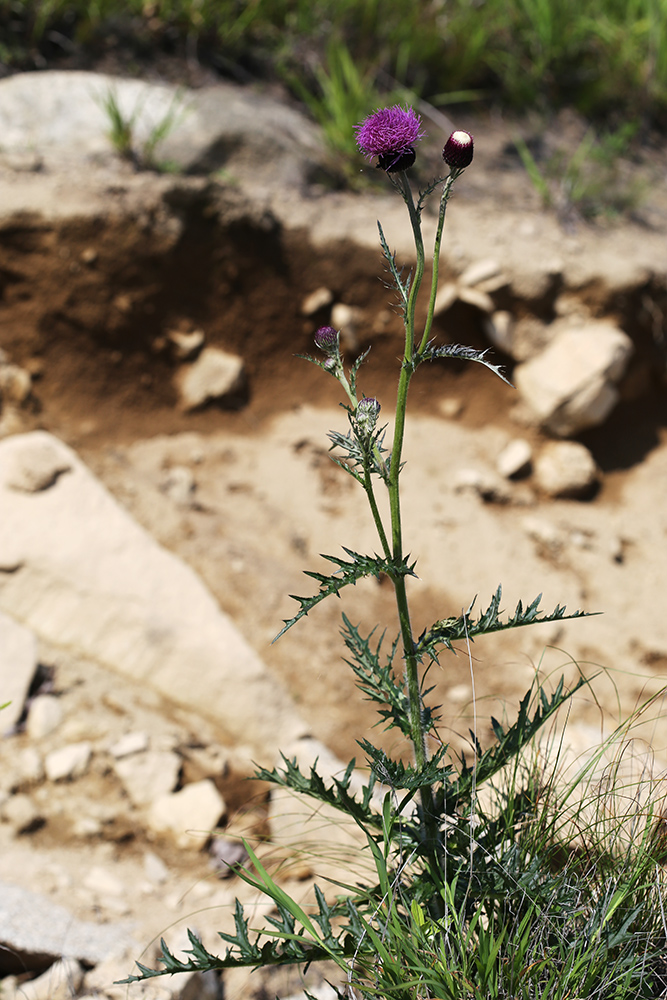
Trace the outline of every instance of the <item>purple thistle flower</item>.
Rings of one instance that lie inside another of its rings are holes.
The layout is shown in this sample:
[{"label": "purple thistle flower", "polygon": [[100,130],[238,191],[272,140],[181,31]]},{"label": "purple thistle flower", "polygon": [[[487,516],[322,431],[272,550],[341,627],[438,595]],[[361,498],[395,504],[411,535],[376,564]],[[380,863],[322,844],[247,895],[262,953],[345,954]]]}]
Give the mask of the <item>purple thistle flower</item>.
[{"label": "purple thistle flower", "polygon": [[329,355],[334,355],[338,352],[339,334],[332,326],[322,326],[314,333],[314,341],[316,346],[325,353]]},{"label": "purple thistle flower", "polygon": [[413,145],[426,135],[421,129],[421,117],[410,107],[402,108],[399,104],[389,108],[378,109],[357,126],[356,131],[357,145],[369,160],[376,156],[379,158],[379,166],[387,172],[406,169],[414,163],[415,155]]},{"label": "purple thistle flower", "polygon": [[442,155],[444,160],[447,165],[454,169],[463,169],[471,164],[473,158],[474,148],[473,136],[469,133],[463,130],[457,130],[451,134],[443,149]]}]

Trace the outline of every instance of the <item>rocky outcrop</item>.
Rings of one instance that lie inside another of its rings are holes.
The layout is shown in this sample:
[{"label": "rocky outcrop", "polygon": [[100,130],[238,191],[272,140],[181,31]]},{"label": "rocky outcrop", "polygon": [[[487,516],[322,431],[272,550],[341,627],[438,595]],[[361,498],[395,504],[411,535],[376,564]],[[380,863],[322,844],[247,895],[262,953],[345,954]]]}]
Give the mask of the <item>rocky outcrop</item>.
[{"label": "rocky outcrop", "polygon": [[167,698],[215,720],[233,740],[250,746],[264,759],[272,759],[278,748],[306,731],[286,692],[273,680],[262,663],[190,568],[157,544],[119,506],[68,447],[43,431],[9,438],[0,443],[0,550],[2,554],[0,578],[0,608],[54,643],[67,646],[136,679],[142,679]]}]

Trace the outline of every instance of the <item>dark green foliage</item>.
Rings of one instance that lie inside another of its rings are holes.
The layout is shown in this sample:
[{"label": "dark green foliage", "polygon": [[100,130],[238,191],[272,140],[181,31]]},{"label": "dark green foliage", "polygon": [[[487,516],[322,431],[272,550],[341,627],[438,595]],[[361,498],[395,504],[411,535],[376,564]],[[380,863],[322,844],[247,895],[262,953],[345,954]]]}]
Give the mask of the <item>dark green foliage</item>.
[{"label": "dark green foliage", "polygon": [[327,597],[334,595],[338,596],[341,589],[347,585],[354,584],[360,579],[370,576],[379,577],[384,573],[393,580],[410,575],[414,576],[414,562],[411,566],[407,560],[396,562],[376,556],[363,556],[343,546],[344,551],[351,557],[349,561],[336,557],[322,554],[322,557],[338,567],[332,575],[323,574],[312,571],[304,571],[304,574],[316,580],[320,586],[318,593],[312,597],[305,598],[294,595],[289,595],[300,604],[300,611],[292,618],[285,621],[284,627],[275,637],[274,642],[318,604]]}]

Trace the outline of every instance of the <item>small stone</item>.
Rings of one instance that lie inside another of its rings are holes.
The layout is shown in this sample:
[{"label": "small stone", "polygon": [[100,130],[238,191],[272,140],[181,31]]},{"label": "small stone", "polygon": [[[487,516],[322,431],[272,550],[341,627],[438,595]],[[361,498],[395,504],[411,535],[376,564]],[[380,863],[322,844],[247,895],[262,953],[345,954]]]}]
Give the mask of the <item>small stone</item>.
[{"label": "small stone", "polygon": [[226,807],[223,799],[212,781],[206,779],[189,785],[175,793],[162,796],[153,802],[148,818],[150,827],[156,833],[169,834],[179,846],[199,849],[205,846],[216,826],[224,814]]},{"label": "small stone", "polygon": [[452,420],[457,418],[462,414],[464,407],[462,400],[456,397],[449,397],[442,400],[438,403],[438,409],[440,413],[444,418]]},{"label": "small stone", "polygon": [[19,793],[11,796],[4,804],[2,808],[2,817],[13,829],[15,834],[22,834],[34,829],[41,819],[40,811],[32,799],[27,794]]},{"label": "small stone", "polygon": [[42,781],[44,777],[44,768],[42,758],[37,750],[33,747],[24,747],[18,754],[16,760],[16,775],[14,781],[14,788],[27,784],[36,784]]},{"label": "small stone", "polygon": [[6,485],[11,489],[22,492],[35,493],[48,489],[56,482],[59,476],[72,468],[68,459],[53,442],[41,438],[37,432],[28,438],[14,451],[13,460],[6,476]]},{"label": "small stone", "polygon": [[501,266],[498,261],[491,259],[484,259],[475,262],[468,266],[461,275],[459,279],[460,284],[464,286],[475,286],[501,273]]},{"label": "small stone", "polygon": [[474,468],[461,468],[455,472],[453,479],[454,488],[455,492],[470,492],[476,494],[485,502],[506,503],[511,500],[510,488],[490,470],[482,470]]},{"label": "small stone", "polygon": [[168,880],[169,874],[168,868],[159,856],[152,852],[147,852],[144,857],[144,869],[146,876],[152,884],[163,884]]},{"label": "small stone", "polygon": [[455,282],[447,282],[441,286],[437,294],[434,306],[434,317],[448,310],[458,298],[459,288]]},{"label": "small stone", "polygon": [[145,805],[170,792],[176,787],[181,769],[181,758],[173,752],[151,751],[128,756],[114,762],[114,769],[133,804],[140,806]]},{"label": "small stone", "polygon": [[177,506],[185,508],[191,507],[196,486],[195,479],[191,469],[185,466],[174,466],[168,470],[160,485],[160,490],[166,494]]},{"label": "small stone", "polygon": [[202,330],[198,329],[190,332],[186,332],[177,330],[168,331],[166,337],[171,345],[174,356],[179,360],[185,361],[194,360],[202,349],[205,341],[205,335]]},{"label": "small stone", "polygon": [[562,531],[550,521],[537,517],[531,516],[523,519],[522,525],[524,530],[529,537],[540,544],[546,546],[551,549],[558,550],[563,546],[565,539]]},{"label": "small stone", "polygon": [[351,351],[356,350],[358,345],[357,330],[360,322],[363,316],[362,310],[357,307],[348,305],[343,303],[338,303],[333,306],[331,313],[331,323],[332,327],[340,332],[341,344],[344,349]]},{"label": "small stone", "polygon": [[221,878],[228,878],[234,874],[234,868],[247,860],[248,854],[242,842],[222,837],[214,837],[210,846],[211,866]]},{"label": "small stone", "polygon": [[97,894],[120,897],[124,895],[126,891],[124,884],[110,872],[105,868],[101,866],[94,866],[88,873],[83,882],[84,887]]},{"label": "small stone", "polygon": [[134,754],[143,752],[147,750],[149,746],[149,738],[147,733],[142,731],[137,731],[124,734],[111,748],[109,751],[114,758],[119,759]]},{"label": "small stone", "polygon": [[30,705],[26,726],[27,735],[31,740],[39,741],[53,732],[61,725],[63,718],[63,710],[59,699],[52,695],[37,695],[32,701]]},{"label": "small stone", "polygon": [[47,755],[45,762],[45,769],[47,778],[52,781],[69,780],[82,776],[88,769],[92,753],[92,745],[87,741],[70,744]]},{"label": "small stone", "polygon": [[512,314],[507,311],[495,311],[493,315],[487,318],[485,324],[485,331],[488,338],[494,346],[508,355],[512,356],[512,342],[513,320]]},{"label": "small stone", "polygon": [[20,405],[24,403],[30,395],[32,388],[32,380],[28,371],[14,364],[0,365],[0,398],[5,402]]},{"label": "small stone", "polygon": [[563,441],[547,443],[535,462],[535,482],[548,496],[563,498],[581,498],[589,495],[598,479],[598,470],[592,455],[585,446],[577,442]]},{"label": "small stone", "polygon": [[198,409],[211,402],[222,400],[241,391],[245,382],[245,369],[243,359],[213,347],[206,347],[201,353],[196,361],[178,371],[176,375],[176,386],[179,393],[181,408],[186,412]]},{"label": "small stone", "polygon": [[528,472],[532,459],[532,450],[529,442],[524,439],[514,439],[505,447],[498,457],[496,467],[500,475],[508,479],[519,476]]},{"label": "small stone", "polygon": [[487,314],[492,314],[494,310],[494,303],[491,297],[486,293],[476,288],[459,287],[458,300],[472,306]]},{"label": "small stone", "polygon": [[83,250],[80,256],[81,262],[88,266],[91,266],[97,262],[99,254],[97,250],[91,246]]},{"label": "small stone", "polygon": [[301,307],[301,311],[302,315],[309,316],[330,305],[333,301],[334,296],[330,289],[324,287],[320,287],[304,298]]}]

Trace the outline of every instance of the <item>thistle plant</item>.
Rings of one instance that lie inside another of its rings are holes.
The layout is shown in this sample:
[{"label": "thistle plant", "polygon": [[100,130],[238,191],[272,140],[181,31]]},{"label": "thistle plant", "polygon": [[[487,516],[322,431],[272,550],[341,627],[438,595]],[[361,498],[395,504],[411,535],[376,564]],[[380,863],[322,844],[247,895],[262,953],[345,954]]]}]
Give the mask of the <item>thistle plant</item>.
[{"label": "thistle plant", "polygon": [[[411,749],[411,760],[394,758],[365,739],[359,741],[368,772],[361,788],[352,792],[353,759],[341,777],[325,780],[314,765],[307,774],[287,756],[275,770],[258,769],[257,777],[339,810],[359,826],[374,861],[377,882],[342,886],[334,900],[316,885],[313,907],[306,909],[283,891],[248,844],[250,864],[236,873],[274,900],[276,914],[267,928],[250,931],[240,902],[236,904],[235,934],[221,933],[225,954],[214,955],[192,934],[189,958],[178,960],[164,944],[159,971],[140,966],[139,979],[176,972],[334,960],[360,996],[420,1000],[426,998],[592,996],[621,998],[638,995],[638,984],[656,971],[655,956],[664,941],[656,914],[662,891],[655,883],[650,837],[640,838],[617,872],[609,892],[574,847],[577,818],[564,829],[557,820],[553,777],[535,755],[536,736],[585,680],[567,692],[562,678],[549,693],[536,681],[521,701],[511,725],[491,719],[494,739],[485,749],[472,731],[469,754],[456,755],[439,737],[437,708],[430,703],[424,677],[429,667],[484,634],[585,615],[559,606],[549,613],[541,612],[539,596],[503,614],[501,586],[478,613],[473,599],[463,614],[438,620],[416,635],[410,610],[409,585],[417,563],[407,553],[401,507],[401,479],[405,469],[403,449],[410,384],[423,364],[437,359],[480,363],[506,382],[505,376],[484,351],[457,344],[439,344],[431,334],[446,211],[457,180],[473,161],[473,136],[459,129],[446,140],[442,155],[448,171],[415,196],[408,174],[424,132],[414,109],[397,106],[376,111],[356,128],[358,148],[381,169],[405,203],[415,243],[415,266],[405,277],[378,222],[380,245],[403,318],[404,338],[391,430],[382,420],[387,404],[359,390],[360,371],[369,351],[349,362],[341,350],[339,331],[323,326],[313,336],[317,355],[305,357],[340,384],[348,426],[329,432],[333,461],[361,487],[377,532],[377,552],[367,555],[345,547],[342,555],[325,555],[329,572],[305,572],[318,585],[315,594],[294,598],[299,608],[278,633],[278,639],[321,602],[364,577],[387,577],[395,593],[397,628],[392,641],[367,633],[343,614],[342,639],[360,692],[376,704],[380,722],[402,734]],[[440,199],[425,320],[417,329],[417,305],[426,269],[421,219],[424,203],[438,190]],[[653,899],[639,937],[641,906]]]}]

